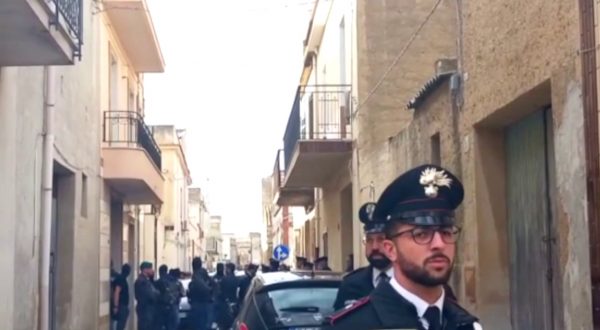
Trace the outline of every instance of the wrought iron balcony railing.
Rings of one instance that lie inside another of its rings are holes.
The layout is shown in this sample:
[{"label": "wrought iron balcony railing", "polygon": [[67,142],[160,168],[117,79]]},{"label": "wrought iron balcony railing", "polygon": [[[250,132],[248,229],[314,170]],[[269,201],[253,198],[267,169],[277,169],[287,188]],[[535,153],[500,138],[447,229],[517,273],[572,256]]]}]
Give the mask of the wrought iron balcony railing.
[{"label": "wrought iron balcony railing", "polygon": [[272,176],[272,185],[271,190],[274,194],[278,192],[282,187],[285,176],[285,172],[283,156],[283,150],[279,149],[277,152],[275,163]]},{"label": "wrought iron balcony railing", "polygon": [[284,151],[285,167],[288,168],[296,146],[299,140],[342,140],[351,139],[351,85],[306,85],[304,86],[299,86],[296,95],[287,125],[284,137]]},{"label": "wrought iron balcony railing", "polygon": [[81,51],[83,43],[83,0],[50,0],[45,2],[51,5],[54,17],[50,24],[57,26],[63,24],[72,40],[75,47],[74,56],[81,60]]},{"label": "wrought iron balcony railing", "polygon": [[110,146],[119,147],[139,147],[145,150],[148,154],[150,158],[160,171],[162,168],[161,150],[155,140],[151,131],[144,121],[142,116],[139,113],[131,111],[105,111],[104,118],[103,141]]},{"label": "wrought iron balcony railing", "polygon": [[50,22],[51,25],[58,26],[63,25],[66,29],[69,36],[75,45],[75,49],[73,52],[73,57],[76,57],[81,60],[81,47],[83,44],[83,0],[47,0],[46,2],[53,14],[53,18]]}]

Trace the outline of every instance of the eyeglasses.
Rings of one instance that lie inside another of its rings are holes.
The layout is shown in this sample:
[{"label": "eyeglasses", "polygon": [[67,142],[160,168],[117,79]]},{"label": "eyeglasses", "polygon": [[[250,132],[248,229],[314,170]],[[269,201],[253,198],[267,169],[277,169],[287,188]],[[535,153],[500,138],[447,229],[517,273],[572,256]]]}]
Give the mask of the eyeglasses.
[{"label": "eyeglasses", "polygon": [[458,239],[460,235],[461,228],[455,226],[447,227],[416,227],[412,229],[396,233],[389,238],[394,239],[403,235],[410,233],[413,239],[417,244],[424,245],[430,244],[433,240],[435,233],[439,233],[441,238],[444,243],[449,244],[454,244]]}]

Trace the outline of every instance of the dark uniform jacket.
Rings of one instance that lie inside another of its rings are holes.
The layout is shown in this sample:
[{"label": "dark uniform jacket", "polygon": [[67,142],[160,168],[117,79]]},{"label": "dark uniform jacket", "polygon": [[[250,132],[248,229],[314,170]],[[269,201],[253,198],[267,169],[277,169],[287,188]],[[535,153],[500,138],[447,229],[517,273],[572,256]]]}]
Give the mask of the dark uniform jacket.
[{"label": "dark uniform jacket", "polygon": [[209,285],[209,278],[207,272],[202,270],[194,273],[188,287],[188,293],[187,295],[191,305],[209,303],[211,300],[211,289]]},{"label": "dark uniform jacket", "polygon": [[253,278],[248,274],[247,274],[240,280],[239,284],[238,301],[240,305],[242,304],[244,300]]},{"label": "dark uniform jacket", "polygon": [[223,279],[221,283],[221,288],[224,299],[228,302],[236,302],[237,300],[237,293],[239,284],[236,276],[232,274],[228,275],[226,275]]},{"label": "dark uniform jacket", "polygon": [[340,287],[333,307],[337,310],[343,308],[346,304],[347,301],[357,300],[370,294],[374,290],[372,277],[373,271],[372,266],[359,268],[348,274],[344,277]]},{"label": "dark uniform jacket", "polygon": [[[374,290],[373,283],[373,266],[369,266],[356,269],[356,270],[346,275],[343,279],[334,304],[334,309],[338,310],[347,305],[346,302],[360,299],[370,294]],[[444,286],[446,297],[455,301],[457,300],[452,289],[446,285]]]},{"label": "dark uniform jacket", "polygon": [[[395,290],[388,282],[382,282],[369,296],[359,300],[349,307],[333,315],[330,319],[330,329],[366,330],[377,329],[413,329],[424,330],[415,306],[400,295]],[[446,297],[442,313],[443,315],[443,330],[474,330],[474,324],[479,320],[461,307],[453,300]]]},{"label": "dark uniform jacket", "polygon": [[135,282],[134,287],[135,297],[137,301],[136,309],[138,317],[138,322],[140,325],[139,329],[151,329],[158,304],[160,294],[151,281],[146,276],[140,275]]}]

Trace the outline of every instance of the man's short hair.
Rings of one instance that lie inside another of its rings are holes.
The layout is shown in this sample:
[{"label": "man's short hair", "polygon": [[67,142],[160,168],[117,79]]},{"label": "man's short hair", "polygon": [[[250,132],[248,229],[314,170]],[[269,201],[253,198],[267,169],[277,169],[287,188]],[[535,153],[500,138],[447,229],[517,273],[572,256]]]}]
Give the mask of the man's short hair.
[{"label": "man's short hair", "polygon": [[168,270],[168,266],[164,264],[159,267],[159,274],[167,274]]},{"label": "man's short hair", "polygon": [[131,271],[131,266],[127,263],[122,266],[121,271],[123,273],[127,273],[128,275]]},{"label": "man's short hair", "polygon": [[194,271],[198,270],[202,268],[202,259],[199,257],[194,257],[192,261],[192,268]]},{"label": "man's short hair", "polygon": [[141,270],[150,269],[154,266],[153,265],[151,262],[145,261],[140,264],[140,268]]},{"label": "man's short hair", "polygon": [[386,239],[391,239],[393,235],[395,235],[398,229],[402,224],[401,222],[396,222],[392,221],[392,222],[387,223],[385,227],[385,233]]}]

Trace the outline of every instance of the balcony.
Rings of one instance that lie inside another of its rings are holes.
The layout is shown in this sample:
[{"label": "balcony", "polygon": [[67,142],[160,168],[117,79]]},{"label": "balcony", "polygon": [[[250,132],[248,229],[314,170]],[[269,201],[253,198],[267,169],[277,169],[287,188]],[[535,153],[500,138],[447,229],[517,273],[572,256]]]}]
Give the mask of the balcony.
[{"label": "balcony", "polygon": [[351,87],[346,85],[316,85],[312,86],[299,86],[284,136],[284,155],[285,173],[282,185],[283,188],[297,188],[320,187],[326,186],[338,171],[347,170],[347,165],[352,156],[352,140],[350,116],[351,112]]},{"label": "balcony", "polygon": [[125,202],[133,204],[162,204],[162,199],[164,179],[161,172],[161,152],[150,130],[138,112],[124,111],[108,111],[104,113],[103,144],[102,150],[104,178],[113,189],[122,195]]},{"label": "balcony", "polygon": [[83,42],[83,0],[1,0],[0,5],[0,51],[0,66],[23,66],[68,65],[73,64],[76,58],[81,58],[81,50]]},{"label": "balcony", "polygon": [[215,237],[208,237],[207,239],[206,248],[206,252],[210,254],[214,254],[216,255],[220,254],[221,240]]},{"label": "balcony", "polygon": [[283,150],[279,150],[276,159],[272,179],[272,185],[273,199],[274,203],[280,206],[304,206],[305,208],[309,208],[315,204],[315,194],[314,187],[284,187],[283,184],[285,177],[283,154]]},{"label": "balcony", "polygon": [[145,0],[104,0],[103,3],[104,10],[111,22],[111,24],[131,62],[134,68],[138,72],[164,72],[164,61],[147,4]]}]

